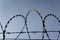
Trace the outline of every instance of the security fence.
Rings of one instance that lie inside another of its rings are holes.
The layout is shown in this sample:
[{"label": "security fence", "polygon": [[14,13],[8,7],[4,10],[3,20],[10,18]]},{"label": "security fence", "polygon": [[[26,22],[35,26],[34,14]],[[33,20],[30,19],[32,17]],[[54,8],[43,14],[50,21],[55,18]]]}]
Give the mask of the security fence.
[{"label": "security fence", "polygon": [[[52,40],[49,36],[48,32],[57,32],[58,34],[58,36],[56,40],[58,40],[60,36],[60,30],[58,31],[48,31],[46,28],[45,22],[47,17],[52,16],[57,19],[57,20],[60,26],[60,21],[58,17],[56,15],[52,14],[48,14],[43,18],[39,12],[35,10],[30,10],[26,15],[26,17],[22,15],[18,14],[12,17],[8,20],[6,25],[5,26],[4,30],[3,31],[3,27],[0,22],[0,25],[3,33],[0,33],[1,34],[3,34],[3,40],[7,39],[5,37],[6,35],[4,34],[10,34],[19,33],[15,39],[13,40],[17,40],[20,35],[20,34],[25,33],[27,33],[29,40],[32,40],[30,34],[28,33],[43,33],[42,38],[41,40],[46,40],[44,39],[44,35],[45,33],[48,38],[48,40]],[[41,20],[42,21],[43,29],[42,30],[44,31],[28,31],[27,20],[28,16],[32,11],[37,13]],[[6,32],[6,30],[8,26],[8,23],[9,25],[10,21],[13,21],[11,20],[17,17],[22,17],[24,20],[24,25],[21,31],[19,32]],[[23,32],[23,29],[26,27],[27,32]]]}]

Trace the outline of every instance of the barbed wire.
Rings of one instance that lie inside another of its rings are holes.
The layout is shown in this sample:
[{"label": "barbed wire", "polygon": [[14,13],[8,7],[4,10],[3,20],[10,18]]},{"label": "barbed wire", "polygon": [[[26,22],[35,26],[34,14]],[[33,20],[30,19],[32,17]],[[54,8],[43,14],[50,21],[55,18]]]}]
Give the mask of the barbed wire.
[{"label": "barbed wire", "polygon": [[[17,40],[20,35],[24,33],[27,33],[29,40],[31,40],[31,37],[29,33],[43,33],[42,38],[42,40],[44,40],[44,34],[46,34],[48,38],[48,40],[52,40],[51,39],[49,36],[48,32],[58,32],[59,33],[57,39],[55,40],[58,40],[60,36],[60,30],[56,31],[57,30],[54,31],[50,30],[52,31],[48,31],[46,28],[45,21],[47,17],[52,16],[56,18],[60,26],[60,21],[58,17],[56,15],[52,14],[48,14],[43,18],[39,12],[40,11],[33,10],[32,10],[28,11],[28,13],[26,15],[26,17],[22,15],[18,14],[12,17],[8,20],[6,25],[5,26],[4,30],[3,31],[3,27],[0,22],[0,25],[3,33],[0,33],[1,34],[3,34],[3,40],[5,40],[5,36],[7,35],[4,34],[13,34],[17,33],[15,34],[19,33],[15,39],[16,40]],[[28,19],[27,21],[28,17],[28,15],[32,12],[33,12],[37,13],[41,20],[42,21],[43,29],[42,30],[44,31],[29,31],[28,28],[27,23]],[[24,20],[24,25],[20,32],[6,32],[6,30],[8,26],[9,23],[15,18],[17,17],[22,17]],[[24,30],[25,27],[27,32],[22,31]]]},{"label": "barbed wire", "polygon": [[[52,14],[48,14],[44,17],[44,21],[45,21],[47,17],[52,16],[56,18],[60,26],[60,21],[58,17],[56,15]],[[60,36],[60,30],[59,33],[57,40],[58,40],[58,39]]]}]

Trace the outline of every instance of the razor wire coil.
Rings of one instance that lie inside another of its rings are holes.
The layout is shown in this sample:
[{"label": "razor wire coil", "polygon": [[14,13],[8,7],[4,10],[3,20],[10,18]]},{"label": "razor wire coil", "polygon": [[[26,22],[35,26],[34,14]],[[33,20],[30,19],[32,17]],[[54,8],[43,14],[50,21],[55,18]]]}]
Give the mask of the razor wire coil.
[{"label": "razor wire coil", "polygon": [[[28,10],[28,14],[27,12],[26,17],[22,15],[18,14],[12,17],[8,20],[6,26],[5,24],[5,29],[3,31],[3,26],[1,25],[1,21],[0,23],[1,29],[3,33],[0,33],[1,34],[3,34],[3,40],[5,40],[5,36],[7,35],[4,34],[12,34],[19,33],[15,39],[16,40],[17,40],[18,37],[23,33],[27,33],[29,40],[31,40],[31,37],[29,33],[43,33],[42,38],[42,40],[44,40],[44,34],[46,34],[48,38],[48,40],[52,40],[51,39],[49,36],[48,32],[58,32],[59,33],[57,39],[58,40],[60,36],[60,30],[56,31],[48,31],[46,28],[45,21],[47,17],[52,16],[57,19],[57,20],[60,26],[60,21],[58,17],[56,15],[52,14],[48,14],[43,18],[39,12],[39,11],[34,10],[30,10],[29,12]],[[28,31],[27,21],[29,20],[27,20],[28,16],[31,12],[33,12],[37,13],[40,18],[42,22],[43,27],[43,31]],[[24,25],[20,32],[6,32],[6,28],[7,30],[8,25],[10,22],[11,21],[15,18],[17,17],[22,17],[24,20]],[[26,27],[27,32],[23,32],[23,29]]]}]

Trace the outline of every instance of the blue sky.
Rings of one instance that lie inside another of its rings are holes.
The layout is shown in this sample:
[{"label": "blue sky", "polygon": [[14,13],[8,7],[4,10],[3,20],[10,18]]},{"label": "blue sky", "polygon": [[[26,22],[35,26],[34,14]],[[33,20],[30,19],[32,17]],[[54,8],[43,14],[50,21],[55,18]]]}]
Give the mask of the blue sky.
[{"label": "blue sky", "polygon": [[[26,15],[29,10],[33,10],[34,9],[39,11],[43,17],[48,14],[50,13],[54,14],[58,17],[59,17],[60,20],[60,0],[0,0],[0,21],[3,26],[4,29],[5,27],[5,26],[8,20],[13,16],[17,14],[20,14],[26,16]],[[33,12],[32,11],[28,18],[28,23],[27,21],[28,25],[29,31],[38,31],[36,30],[42,31],[42,24],[41,20],[37,14]],[[24,21],[22,17],[21,18],[19,17],[14,19],[13,18],[12,23],[11,21],[7,28],[7,32],[11,32],[20,31],[22,28],[24,24]],[[60,26],[57,21],[54,17],[48,17],[46,21],[46,29],[49,30],[60,30]],[[34,34],[29,34],[32,36],[30,37],[34,39],[35,38],[39,39],[42,38],[42,33],[38,33]],[[50,34],[50,38],[57,38],[58,33],[48,33]],[[17,34],[13,34],[11,35],[7,35],[6,38],[14,38],[18,35]],[[21,34],[21,36],[19,36],[19,38],[28,38],[27,34]],[[2,35],[0,35],[0,38],[2,38]],[[0,27],[0,32],[2,32],[1,29]],[[23,30],[26,31],[26,29]],[[46,35],[45,36],[47,39]],[[17,31],[17,29],[18,29],[18,30]],[[25,36],[26,36],[27,37],[25,37]]]}]

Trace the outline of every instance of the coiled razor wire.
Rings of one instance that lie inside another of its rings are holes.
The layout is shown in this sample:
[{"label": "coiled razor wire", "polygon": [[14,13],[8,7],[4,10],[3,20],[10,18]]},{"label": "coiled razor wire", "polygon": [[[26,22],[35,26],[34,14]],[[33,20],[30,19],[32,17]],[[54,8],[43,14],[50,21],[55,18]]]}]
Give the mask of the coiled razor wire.
[{"label": "coiled razor wire", "polygon": [[[52,40],[51,39],[48,34],[48,32],[58,32],[59,33],[57,39],[55,40],[58,40],[60,36],[60,30],[58,31],[46,31],[48,30],[44,27],[46,27],[45,22],[46,18],[50,16],[52,16],[56,18],[60,26],[60,21],[58,17],[56,15],[52,14],[48,14],[43,18],[39,12],[35,10],[31,10],[27,12],[29,13],[26,14],[26,17],[22,15],[18,14],[12,17],[8,20],[6,26],[5,24],[5,29],[3,31],[3,26],[1,25],[1,21],[0,23],[1,29],[3,33],[0,33],[1,34],[3,34],[3,40],[5,40],[5,36],[7,35],[4,34],[10,34],[19,33],[15,39],[16,40],[17,40],[18,37],[23,33],[27,33],[29,40],[32,40],[30,34],[28,33],[43,33],[42,38],[42,40],[44,40],[44,34],[45,32],[48,38],[48,40]],[[33,12],[37,13],[40,18],[42,22],[43,27],[43,31],[28,31],[27,21],[29,20],[27,20],[28,16],[31,12]],[[23,18],[25,22],[24,21],[24,25],[20,32],[6,32],[6,27],[7,29],[8,25],[12,20],[13,19],[17,17],[22,17]],[[23,29],[26,27],[27,32],[23,32]]]}]

